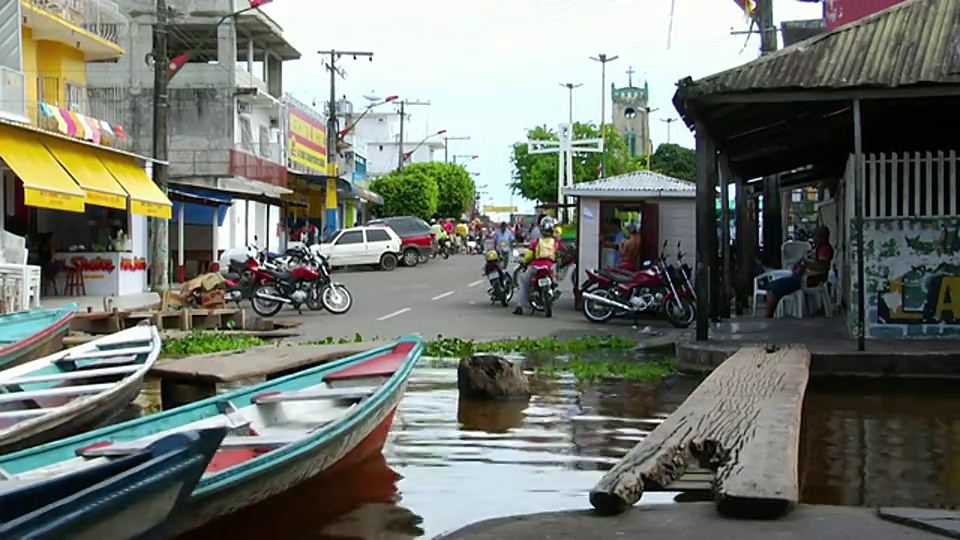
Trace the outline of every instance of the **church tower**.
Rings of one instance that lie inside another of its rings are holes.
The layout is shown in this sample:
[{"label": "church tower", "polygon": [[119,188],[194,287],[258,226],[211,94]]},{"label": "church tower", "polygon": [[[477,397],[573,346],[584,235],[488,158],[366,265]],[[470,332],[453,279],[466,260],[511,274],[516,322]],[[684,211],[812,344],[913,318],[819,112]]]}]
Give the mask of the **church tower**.
[{"label": "church tower", "polygon": [[634,70],[631,66],[627,71],[628,79],[628,86],[618,89],[615,84],[611,84],[613,111],[613,122],[617,131],[626,142],[631,156],[652,154],[653,150],[650,138],[649,109],[649,90],[648,83],[644,82],[642,89],[633,85]]}]

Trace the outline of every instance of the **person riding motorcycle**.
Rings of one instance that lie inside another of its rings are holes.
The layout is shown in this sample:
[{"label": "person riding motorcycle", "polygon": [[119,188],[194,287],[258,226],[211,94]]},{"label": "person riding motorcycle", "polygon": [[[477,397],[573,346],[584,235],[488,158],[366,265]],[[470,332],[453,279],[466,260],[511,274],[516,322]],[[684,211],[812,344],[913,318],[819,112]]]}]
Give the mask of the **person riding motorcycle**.
[{"label": "person riding motorcycle", "polygon": [[545,217],[539,224],[540,238],[531,243],[521,262],[524,269],[519,278],[519,290],[517,306],[513,314],[518,315],[533,312],[529,300],[530,284],[538,270],[546,268],[552,269],[556,262],[558,243],[554,236],[555,220],[550,217]]},{"label": "person riding motorcycle", "polygon": [[466,221],[462,221],[456,225],[454,231],[455,235],[455,239],[458,249],[466,245],[467,238],[469,231]]}]

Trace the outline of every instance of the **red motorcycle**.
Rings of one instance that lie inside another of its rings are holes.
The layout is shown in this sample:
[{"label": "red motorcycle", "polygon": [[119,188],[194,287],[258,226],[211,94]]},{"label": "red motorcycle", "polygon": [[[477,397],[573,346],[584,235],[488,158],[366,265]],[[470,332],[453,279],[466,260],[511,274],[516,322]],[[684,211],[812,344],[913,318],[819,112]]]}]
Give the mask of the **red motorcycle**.
[{"label": "red motorcycle", "polygon": [[605,323],[616,316],[631,314],[637,319],[644,313],[658,314],[663,313],[671,324],[678,328],[687,328],[695,318],[695,306],[693,292],[677,274],[676,270],[666,262],[665,256],[661,254],[657,263],[645,265],[643,269],[629,273],[621,271],[599,270],[590,270],[586,272],[588,278],[581,293],[584,316],[593,323]]},{"label": "red motorcycle", "polygon": [[261,316],[270,317],[279,312],[284,304],[290,304],[300,312],[302,304],[312,311],[326,310],[338,315],[347,313],[352,307],[352,296],[343,284],[330,280],[330,263],[323,257],[314,257],[311,253],[302,265],[295,267],[288,272],[258,267],[254,279],[260,280],[253,290],[251,301],[254,311]]},{"label": "red motorcycle", "polygon": [[552,318],[552,307],[554,302],[560,295],[559,286],[552,268],[544,267],[535,267],[535,271],[531,279],[529,291],[529,301],[531,306],[536,311],[542,311],[547,318]]}]

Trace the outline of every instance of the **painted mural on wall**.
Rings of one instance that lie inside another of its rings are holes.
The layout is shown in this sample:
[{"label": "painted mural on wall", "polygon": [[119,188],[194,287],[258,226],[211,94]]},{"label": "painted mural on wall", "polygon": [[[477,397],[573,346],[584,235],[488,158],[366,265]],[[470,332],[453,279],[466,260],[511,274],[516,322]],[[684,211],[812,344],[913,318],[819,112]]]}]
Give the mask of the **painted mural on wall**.
[{"label": "painted mural on wall", "polygon": [[[960,338],[960,218],[943,219],[893,219],[871,220],[865,223],[864,247],[867,311],[867,336],[875,338]],[[856,288],[851,305],[855,305]]]}]

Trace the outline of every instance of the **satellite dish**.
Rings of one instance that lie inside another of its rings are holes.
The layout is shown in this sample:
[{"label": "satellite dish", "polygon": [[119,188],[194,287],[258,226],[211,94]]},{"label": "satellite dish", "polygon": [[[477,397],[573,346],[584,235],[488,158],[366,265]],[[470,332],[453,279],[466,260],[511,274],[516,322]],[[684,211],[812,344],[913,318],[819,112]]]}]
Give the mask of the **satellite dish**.
[{"label": "satellite dish", "polygon": [[372,93],[363,95],[363,98],[370,102],[371,104],[377,102],[382,101],[380,97]]}]

